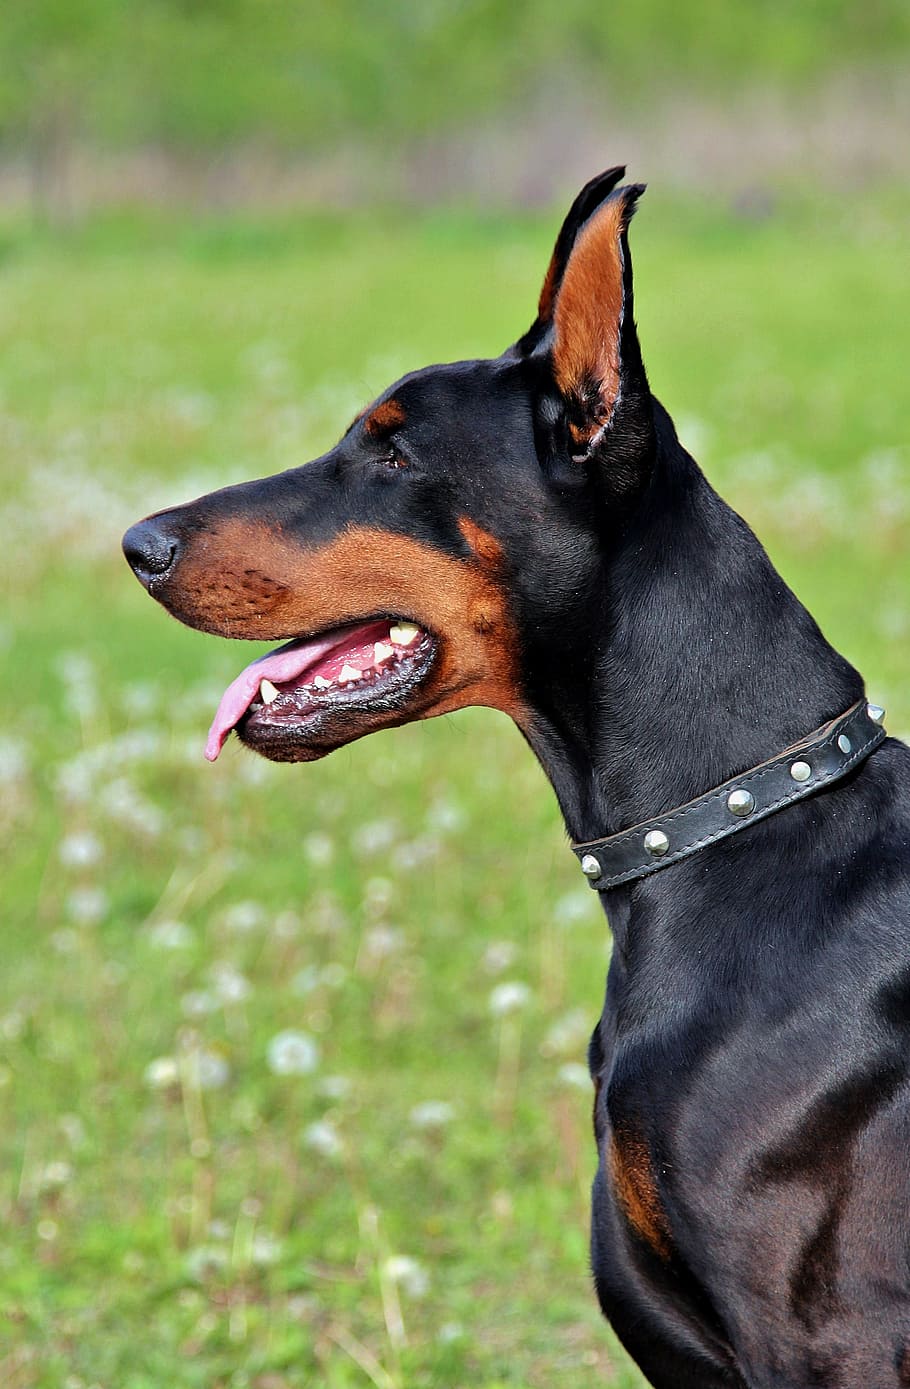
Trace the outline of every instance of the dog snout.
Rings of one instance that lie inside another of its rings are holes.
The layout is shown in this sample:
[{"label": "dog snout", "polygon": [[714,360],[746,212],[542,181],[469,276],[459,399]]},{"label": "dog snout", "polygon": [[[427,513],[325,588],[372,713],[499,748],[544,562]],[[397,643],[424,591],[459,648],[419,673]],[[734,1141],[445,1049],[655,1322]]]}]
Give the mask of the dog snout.
[{"label": "dog snout", "polygon": [[122,546],[126,558],[137,577],[144,587],[149,588],[153,581],[164,579],[175,567],[183,547],[183,541],[172,521],[165,515],[145,519],[132,526],[123,537]]}]

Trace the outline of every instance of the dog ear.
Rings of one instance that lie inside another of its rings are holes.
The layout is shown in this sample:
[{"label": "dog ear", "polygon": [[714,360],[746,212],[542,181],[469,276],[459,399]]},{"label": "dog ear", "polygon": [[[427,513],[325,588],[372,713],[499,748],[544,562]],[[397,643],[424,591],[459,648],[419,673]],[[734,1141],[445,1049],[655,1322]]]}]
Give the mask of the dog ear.
[{"label": "dog ear", "polygon": [[573,462],[584,462],[600,453],[610,439],[611,453],[618,451],[630,460],[650,435],[650,398],[633,318],[632,270],[628,242],[628,225],[644,186],[632,185],[613,191],[578,231],[556,293],[552,314],[552,337],[549,345],[552,375],[561,403],[563,442]]},{"label": "dog ear", "polygon": [[559,232],[540,294],[537,319],[529,330],[518,342],[515,349],[522,356],[530,355],[540,344],[552,327],[553,313],[559,289],[579,231],[625,175],[625,166],[617,166],[600,173],[585,185],[574,200]]}]

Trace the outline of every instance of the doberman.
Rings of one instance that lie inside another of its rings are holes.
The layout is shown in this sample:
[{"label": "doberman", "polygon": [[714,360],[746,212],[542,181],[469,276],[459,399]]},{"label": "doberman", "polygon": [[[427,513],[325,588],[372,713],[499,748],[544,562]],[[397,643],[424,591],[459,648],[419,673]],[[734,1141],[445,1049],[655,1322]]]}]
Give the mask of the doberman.
[{"label": "doberman", "polygon": [[641,190],[612,168],[582,189],[559,233],[532,327],[499,358],[433,366],[403,377],[358,417],[333,449],[309,465],[214,493],[136,524],[123,540],[127,559],[149,592],[186,625],[228,637],[285,641],[235,679],[222,700],[205,751],[214,760],[229,733],[272,760],[310,761],[372,731],[476,704],[508,712],[549,775],[583,868],[608,912],[614,940],[604,1011],[590,1044],[599,1163],[593,1187],[592,1260],[599,1301],[625,1346],[657,1389],[896,1388],[910,1381],[910,752],[882,730],[883,710],[866,702],[861,677],[828,643],[745,524],[712,490],[649,389],[634,324],[628,224]]}]

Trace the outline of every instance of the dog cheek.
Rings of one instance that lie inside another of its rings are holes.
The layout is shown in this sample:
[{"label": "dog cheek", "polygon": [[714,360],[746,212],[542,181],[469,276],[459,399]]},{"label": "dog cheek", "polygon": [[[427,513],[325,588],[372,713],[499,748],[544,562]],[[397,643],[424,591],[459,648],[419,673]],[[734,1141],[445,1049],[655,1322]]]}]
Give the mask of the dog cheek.
[{"label": "dog cheek", "polygon": [[289,599],[291,592],[288,586],[255,569],[225,570],[218,572],[180,572],[180,585],[172,585],[161,595],[161,600],[175,616],[194,627],[201,627],[220,635],[255,636],[256,623],[268,619],[272,621]]}]

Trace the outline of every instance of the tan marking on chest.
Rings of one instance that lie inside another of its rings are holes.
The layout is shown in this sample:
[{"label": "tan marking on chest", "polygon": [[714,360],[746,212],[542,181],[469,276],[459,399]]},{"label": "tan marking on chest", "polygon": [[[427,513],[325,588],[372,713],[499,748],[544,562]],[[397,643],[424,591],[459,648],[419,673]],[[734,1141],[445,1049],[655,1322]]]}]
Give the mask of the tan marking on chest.
[{"label": "tan marking on chest", "polygon": [[668,1259],[670,1252],[670,1231],[657,1188],[650,1151],[641,1136],[626,1132],[611,1135],[608,1152],[608,1165],[616,1198],[627,1221],[639,1237],[661,1258]]}]

